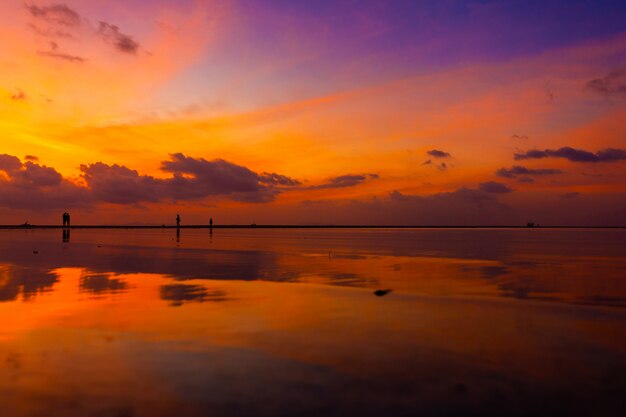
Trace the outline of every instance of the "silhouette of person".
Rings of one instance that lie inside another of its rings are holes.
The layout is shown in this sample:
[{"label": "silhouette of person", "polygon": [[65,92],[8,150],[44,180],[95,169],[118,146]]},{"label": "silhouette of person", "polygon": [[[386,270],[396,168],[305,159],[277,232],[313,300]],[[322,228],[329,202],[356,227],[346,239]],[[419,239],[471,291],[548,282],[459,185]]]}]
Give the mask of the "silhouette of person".
[{"label": "silhouette of person", "polygon": [[213,225],[213,221],[211,217],[210,219],[210,227],[211,229]]},{"label": "silhouette of person", "polygon": [[177,228],[180,227],[180,222],[181,220],[179,214],[177,214],[176,218],[176,222]]},{"label": "silhouette of person", "polygon": [[67,214],[68,216],[67,212],[64,212],[62,215],[63,228],[64,227],[67,225]]},{"label": "silhouette of person", "polygon": [[68,213],[66,213],[67,226],[69,227],[70,225],[70,214]]}]

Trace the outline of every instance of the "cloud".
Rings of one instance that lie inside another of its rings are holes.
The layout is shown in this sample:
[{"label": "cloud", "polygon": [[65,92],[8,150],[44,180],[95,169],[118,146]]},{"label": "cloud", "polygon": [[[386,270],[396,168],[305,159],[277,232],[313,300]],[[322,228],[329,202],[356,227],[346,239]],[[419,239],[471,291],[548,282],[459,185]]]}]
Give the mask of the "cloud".
[{"label": "cloud", "polygon": [[69,61],[74,62],[82,63],[86,61],[85,59],[79,56],[71,55],[60,51],[57,43],[53,41],[48,43],[50,48],[48,51],[38,51],[38,54],[50,57]]},{"label": "cloud", "polygon": [[20,169],[22,166],[20,159],[14,156],[6,154],[0,154],[0,171],[4,171],[10,175],[14,172]]},{"label": "cloud", "polygon": [[45,28],[40,27],[34,24],[28,24],[28,27],[35,33],[40,36],[48,38],[59,38],[74,39],[73,35],[67,31],[49,27]]},{"label": "cloud", "polygon": [[25,155],[24,159],[27,161],[30,161],[35,162],[39,161],[39,158],[37,156],[31,155]]},{"label": "cloud", "polygon": [[504,184],[492,181],[488,182],[484,182],[479,184],[479,190],[489,193],[493,193],[502,194],[509,193],[513,191],[513,189]]},{"label": "cloud", "polygon": [[69,205],[76,207],[87,206],[91,204],[91,197],[88,190],[65,179],[53,168],[30,161],[23,163],[17,157],[5,154],[0,156],[0,206],[16,209],[29,209],[36,210],[65,208]]},{"label": "cloud", "polygon": [[134,204],[144,202],[156,202],[162,199],[166,193],[164,190],[163,180],[159,180],[151,176],[141,175],[136,171],[116,164],[111,166],[97,161],[97,163],[86,165],[81,165],[80,168],[83,177],[89,188],[91,194],[95,200],[105,202],[119,204]]},{"label": "cloud", "polygon": [[499,196],[514,191],[502,184],[494,183],[484,183],[475,188],[463,187],[451,192],[446,192],[429,195],[417,195],[405,194],[398,191],[393,191],[389,194],[387,199],[382,199],[378,202],[370,204],[373,212],[394,213],[390,215],[391,223],[398,222],[403,222],[407,224],[472,224],[481,223],[488,224],[510,210],[507,206],[499,201]]},{"label": "cloud", "polygon": [[511,139],[518,140],[527,140],[528,138],[528,136],[524,135],[513,134],[511,137]]},{"label": "cloud", "polygon": [[81,18],[79,14],[64,4],[55,4],[53,5],[40,7],[35,5],[26,5],[26,8],[31,15],[36,18],[44,21],[49,24],[54,24],[69,27],[76,27],[81,25]]},{"label": "cloud", "polygon": [[573,199],[581,195],[581,193],[579,192],[567,192],[569,193],[560,194],[559,197],[563,199]]},{"label": "cloud", "polygon": [[16,88],[16,92],[11,95],[11,99],[16,101],[20,101],[28,99],[24,91],[23,90],[18,88],[17,90]]},{"label": "cloud", "polygon": [[212,195],[230,195],[233,199],[246,202],[263,202],[272,201],[280,190],[300,184],[300,182],[284,175],[273,173],[258,174],[245,167],[220,159],[209,161],[202,158],[195,159],[179,153],[170,155],[171,160],[162,162],[161,169],[174,175],[167,185],[174,199],[186,199],[201,198]]},{"label": "cloud", "polygon": [[500,177],[507,178],[515,178],[521,175],[537,175],[535,176],[552,175],[561,174],[562,171],[555,169],[531,169],[521,166],[514,166],[508,169],[506,168],[502,168],[496,171],[496,175]]},{"label": "cloud", "polygon": [[429,159],[422,163],[421,166],[432,166],[440,170],[440,171],[444,171],[447,170],[448,167],[446,163],[444,162],[443,162],[439,164],[433,163],[431,159]]},{"label": "cloud", "polygon": [[593,91],[606,97],[626,97],[626,70],[620,69],[609,73],[606,77],[591,80],[586,83],[586,89]]},{"label": "cloud", "polygon": [[436,158],[446,158],[451,157],[451,154],[447,152],[439,150],[434,149],[426,152],[427,154]]},{"label": "cloud", "polygon": [[549,157],[556,158],[564,158],[574,162],[589,162],[593,163],[600,162],[613,162],[622,160],[626,160],[626,150],[615,148],[607,148],[594,153],[588,151],[566,147],[562,147],[556,150],[547,149],[543,150],[530,150],[523,153],[514,153],[514,160],[540,159]]},{"label": "cloud", "polygon": [[100,162],[80,165],[81,177],[85,184],[78,184],[65,178],[53,168],[38,163],[31,158],[23,163],[17,157],[10,155],[0,155],[0,206],[14,208],[45,208],[88,207],[99,203],[130,204],[171,201],[190,201],[213,197],[226,198],[237,201],[256,203],[273,201],[279,193],[289,189],[295,189],[301,182],[281,174],[264,172],[259,174],[245,167],[219,159],[210,161],[200,158],[194,158],[179,153],[170,155],[170,160],[162,162],[162,170],[172,175],[168,178],[159,178],[148,175],[142,175],[137,171],[121,165],[110,165]]},{"label": "cloud", "polygon": [[287,176],[275,173],[267,173],[259,174],[245,167],[220,159],[209,161],[202,158],[192,158],[180,153],[170,154],[170,160],[161,162],[161,171],[172,174],[171,178],[158,178],[146,175],[141,175],[135,170],[119,165],[108,165],[100,162],[81,166],[82,175],[93,195],[97,200],[118,204],[133,204],[145,202],[197,200],[213,196],[224,196],[237,201],[256,203],[273,201],[278,193],[301,183]]},{"label": "cloud", "polygon": [[378,179],[380,175],[376,174],[368,173],[370,174],[349,174],[336,177],[332,178],[325,183],[316,186],[308,187],[307,189],[315,190],[318,189],[324,189],[341,188],[352,187],[363,183],[370,179]]},{"label": "cloud", "polygon": [[107,42],[113,45],[119,52],[131,54],[136,54],[138,51],[140,46],[138,42],[134,40],[131,36],[120,32],[119,27],[100,20],[97,33]]},{"label": "cloud", "polygon": [[57,59],[69,61],[71,62],[82,63],[86,61],[86,59],[82,57],[59,52],[51,51],[38,51],[39,56],[40,55],[45,56]]},{"label": "cloud", "polygon": [[263,172],[259,177],[259,181],[267,184],[287,186],[296,186],[301,185],[301,182],[297,180],[280,174]]}]

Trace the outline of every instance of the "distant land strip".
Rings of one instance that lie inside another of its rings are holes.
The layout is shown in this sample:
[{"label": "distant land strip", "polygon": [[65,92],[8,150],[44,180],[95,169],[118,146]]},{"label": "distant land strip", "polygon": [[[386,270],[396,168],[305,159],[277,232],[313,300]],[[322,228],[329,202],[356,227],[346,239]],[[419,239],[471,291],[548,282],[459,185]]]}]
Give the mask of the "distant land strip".
[{"label": "distant land strip", "polygon": [[179,226],[173,225],[75,225],[71,226],[53,225],[38,225],[23,224],[19,225],[0,225],[0,230],[5,229],[91,229],[201,229],[486,229],[582,229],[626,229],[626,226],[553,226],[501,225],[479,225],[475,226],[461,225],[283,225],[261,224],[237,224],[215,225],[211,226],[207,225],[183,225]]}]

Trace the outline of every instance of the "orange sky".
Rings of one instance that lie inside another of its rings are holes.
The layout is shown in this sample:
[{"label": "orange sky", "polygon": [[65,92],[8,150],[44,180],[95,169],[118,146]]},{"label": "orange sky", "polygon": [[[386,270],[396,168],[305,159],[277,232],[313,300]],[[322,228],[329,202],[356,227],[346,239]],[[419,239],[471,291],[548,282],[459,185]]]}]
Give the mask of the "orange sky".
[{"label": "orange sky", "polygon": [[[277,8],[271,4],[251,8],[242,3],[200,1],[112,2],[79,0],[60,3],[7,1],[0,5],[0,154],[10,155],[0,160],[0,223],[56,223],[62,211],[72,211],[75,224],[104,223],[171,223],[178,212],[186,223],[206,223],[210,216],[223,223],[515,224],[531,221],[552,224],[593,225],[626,225],[626,133],[623,122],[626,118],[626,33],[621,28],[597,30],[590,26],[569,39],[531,37],[501,46],[485,38],[495,36],[508,15],[503,10],[467,15],[451,10],[432,24],[445,29],[437,36],[411,29],[398,16],[405,5],[401,2],[379,13],[371,8],[322,7],[316,12],[296,7]],[[184,155],[172,169],[162,169],[175,153]],[[481,21],[484,33],[467,23],[472,16]],[[543,152],[540,156],[523,157],[530,149]],[[536,20],[538,34],[544,23]],[[338,18],[346,27],[332,24]]]}]

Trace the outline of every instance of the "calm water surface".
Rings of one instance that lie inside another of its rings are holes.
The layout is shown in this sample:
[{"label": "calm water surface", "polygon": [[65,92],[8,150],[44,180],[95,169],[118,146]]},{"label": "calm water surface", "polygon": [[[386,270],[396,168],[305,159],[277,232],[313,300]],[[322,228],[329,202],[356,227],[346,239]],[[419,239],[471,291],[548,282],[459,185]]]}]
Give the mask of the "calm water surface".
[{"label": "calm water surface", "polygon": [[[0,230],[0,404],[3,416],[349,416],[503,416],[532,415],[623,416],[626,404],[626,230],[475,229],[467,230],[224,230],[150,230],[72,230],[68,236],[60,230]],[[374,295],[376,288],[393,290],[382,297]]]}]

